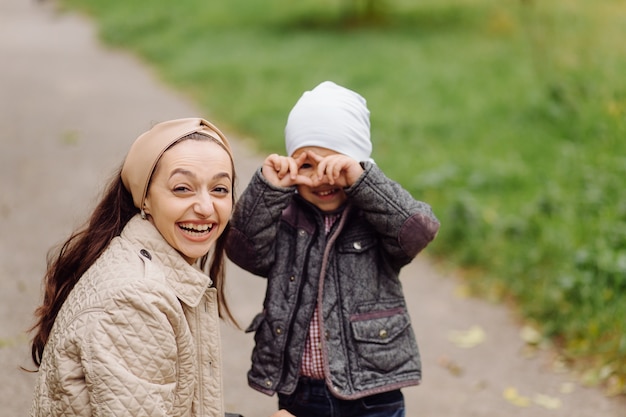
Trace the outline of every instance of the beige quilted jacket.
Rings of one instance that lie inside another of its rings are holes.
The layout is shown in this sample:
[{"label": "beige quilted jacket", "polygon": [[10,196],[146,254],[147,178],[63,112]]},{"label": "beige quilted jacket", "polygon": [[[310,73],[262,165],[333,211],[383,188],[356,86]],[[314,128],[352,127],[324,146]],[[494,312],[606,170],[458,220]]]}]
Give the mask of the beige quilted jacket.
[{"label": "beige quilted jacket", "polygon": [[45,349],[35,391],[31,416],[43,417],[70,416],[215,416],[224,417],[219,326],[216,294],[209,277],[190,265],[168,244],[148,221],[135,216],[128,224],[120,236],[112,241],[110,246],[79,281],[60,310]]}]

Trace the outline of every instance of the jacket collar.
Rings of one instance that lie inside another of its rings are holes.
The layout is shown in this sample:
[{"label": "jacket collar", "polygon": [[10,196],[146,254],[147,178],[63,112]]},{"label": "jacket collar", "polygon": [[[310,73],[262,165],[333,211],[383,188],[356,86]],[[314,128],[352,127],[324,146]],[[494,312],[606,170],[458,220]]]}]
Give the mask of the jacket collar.
[{"label": "jacket collar", "polygon": [[[282,220],[295,227],[301,228],[312,234],[317,226],[323,224],[324,215],[333,214],[340,215],[340,218],[346,217],[352,210],[352,204],[348,202],[332,212],[323,212],[316,206],[306,200],[296,193],[292,203],[283,212]],[[301,209],[311,214],[308,216],[302,215]],[[299,211],[294,205],[299,205],[300,209]]]},{"label": "jacket collar", "polygon": [[[196,307],[200,302],[202,297],[208,288],[213,283],[210,277],[195,266],[190,264],[171,246],[167,242],[153,225],[138,214],[129,221],[120,236],[138,248],[137,252],[141,254],[143,249],[148,251],[151,261],[160,267],[164,274],[167,283],[182,302],[192,307]],[[145,254],[143,258],[148,259]]]}]

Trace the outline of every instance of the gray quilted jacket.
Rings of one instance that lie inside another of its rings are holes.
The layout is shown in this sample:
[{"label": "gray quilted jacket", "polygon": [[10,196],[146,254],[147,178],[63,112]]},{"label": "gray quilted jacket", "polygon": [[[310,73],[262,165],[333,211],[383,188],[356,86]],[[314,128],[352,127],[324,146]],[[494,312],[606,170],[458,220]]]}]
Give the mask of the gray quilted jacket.
[{"label": "gray quilted jacket", "polygon": [[187,263],[162,237],[150,222],[135,216],[95,263],[81,278],[60,310],[45,348],[36,386],[31,416],[43,417],[72,416],[151,416],[224,416],[220,362],[220,343],[216,293],[208,276]]},{"label": "gray quilted jacket", "polygon": [[268,280],[263,310],[254,320],[249,329],[256,332],[251,368],[247,376],[250,386],[271,396],[276,392],[291,394],[295,389],[309,323],[316,305],[319,309],[322,329],[322,349],[327,384],[338,398],[352,399],[420,383],[421,374],[420,359],[399,277],[399,270],[414,258],[436,235],[440,225],[428,205],[415,199],[397,183],[387,178],[375,164],[365,162],[364,173],[354,185],[347,189],[348,204],[328,235],[324,233],[323,213],[297,195],[294,188],[274,187],[265,180],[259,169],[239,200],[232,218],[227,250],[230,259],[241,267]]}]

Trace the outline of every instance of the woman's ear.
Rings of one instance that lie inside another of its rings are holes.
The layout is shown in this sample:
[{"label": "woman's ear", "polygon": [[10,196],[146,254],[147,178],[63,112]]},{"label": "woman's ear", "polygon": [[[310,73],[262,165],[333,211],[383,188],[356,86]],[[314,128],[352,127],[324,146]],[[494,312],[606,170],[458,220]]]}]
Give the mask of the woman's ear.
[{"label": "woman's ear", "polygon": [[145,219],[148,217],[146,216],[150,214],[150,206],[148,196],[145,197],[141,212],[141,216],[144,220]]}]

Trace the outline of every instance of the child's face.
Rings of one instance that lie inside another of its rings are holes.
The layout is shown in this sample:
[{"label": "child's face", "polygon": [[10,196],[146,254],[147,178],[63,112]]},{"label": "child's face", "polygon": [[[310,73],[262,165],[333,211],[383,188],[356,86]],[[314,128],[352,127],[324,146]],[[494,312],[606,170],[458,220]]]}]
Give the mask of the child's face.
[{"label": "child's face", "polygon": [[[313,204],[322,211],[329,212],[336,210],[344,204],[347,199],[347,196],[342,187],[337,185],[330,185],[326,180],[320,184],[314,187],[303,185],[298,185],[297,188],[300,195],[307,201]],[[293,152],[292,157],[296,158],[303,152],[313,152],[321,157],[325,157],[331,155],[337,155],[338,153],[332,150],[325,148],[309,146],[300,148]],[[311,178],[316,178],[317,168],[317,162],[308,157],[299,168],[299,175],[307,176]]]}]

